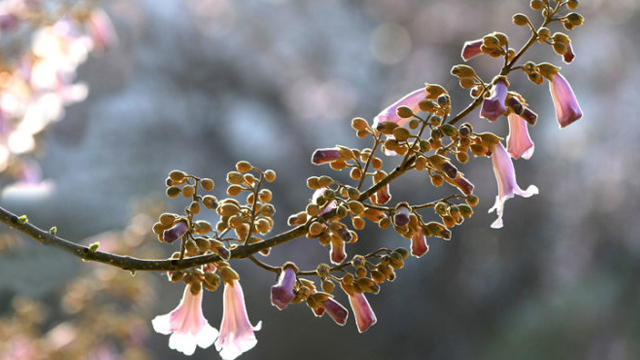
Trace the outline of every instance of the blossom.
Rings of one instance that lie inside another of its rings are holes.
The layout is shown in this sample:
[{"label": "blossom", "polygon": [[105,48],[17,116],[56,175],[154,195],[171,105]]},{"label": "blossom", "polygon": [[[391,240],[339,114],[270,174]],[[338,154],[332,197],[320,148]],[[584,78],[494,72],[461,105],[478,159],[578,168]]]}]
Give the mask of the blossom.
[{"label": "blossom", "polygon": [[574,55],[573,49],[570,42],[566,44],[567,50],[563,55],[563,61],[568,64],[569,62],[570,64],[575,57],[575,53]]},{"label": "blossom", "polygon": [[509,129],[509,134],[507,138],[507,152],[512,158],[517,159],[521,157],[528,160],[533,154],[534,150],[534,144],[531,139],[528,130],[527,122],[519,116],[513,113],[508,116]]},{"label": "blossom", "polygon": [[332,236],[330,242],[330,254],[331,262],[335,264],[340,264],[345,259],[347,255],[345,251],[345,244],[343,240],[339,238]]},{"label": "blossom", "polygon": [[492,163],[494,172],[498,186],[498,194],[494,205],[488,212],[490,213],[496,210],[498,217],[491,225],[492,228],[502,228],[503,224],[502,217],[503,216],[504,204],[507,200],[517,195],[527,198],[538,193],[538,188],[534,185],[530,185],[526,190],[522,190],[517,184],[515,170],[512,162],[507,152],[502,143],[498,142],[494,147],[492,153]]},{"label": "blossom", "polygon": [[[336,200],[332,200],[332,201],[325,205],[323,210],[320,211],[317,215],[317,217],[321,217],[328,213],[337,208]],[[317,199],[323,195],[327,189],[325,188],[320,188],[322,189],[317,189],[312,196],[311,202],[314,204],[317,204]]]},{"label": "blossom", "polygon": [[403,227],[409,224],[410,220],[410,211],[408,207],[404,205],[400,205],[397,209],[395,215],[394,213],[393,222],[396,227]]},{"label": "blossom", "polygon": [[389,202],[391,198],[390,190],[390,188],[388,184],[378,190],[371,198],[372,202],[376,205],[383,205]]},{"label": "blossom", "polygon": [[186,222],[182,221],[178,221],[172,228],[168,229],[163,232],[163,240],[168,243],[171,243],[179,238],[181,238],[187,231],[187,226]]},{"label": "blossom", "polygon": [[421,228],[419,231],[415,233],[412,237],[411,242],[411,254],[416,257],[420,257],[427,253],[429,249],[426,238]]},{"label": "blossom", "polygon": [[218,336],[218,331],[209,325],[202,313],[202,290],[194,295],[191,291],[191,286],[187,284],[182,298],[178,306],[171,312],[167,314],[155,317],[152,321],[152,325],[155,331],[161,334],[167,335],[171,333],[169,340],[169,347],[188,355],[192,355],[195,351],[197,345],[203,348],[208,348]]},{"label": "blossom", "polygon": [[329,298],[321,303],[321,306],[313,309],[315,315],[319,317],[323,315],[326,311],[333,320],[339,325],[344,326],[346,323],[349,314],[347,309],[342,305],[338,302],[333,299],[334,298]]},{"label": "blossom", "polygon": [[374,325],[377,321],[376,317],[364,294],[359,293],[355,292],[348,293],[349,302],[354,314],[356,320],[356,324],[359,332],[362,333],[366,331],[370,326]]},{"label": "blossom", "polygon": [[312,160],[311,160],[313,164],[318,165],[326,163],[335,161],[341,157],[339,150],[336,148],[325,148],[321,149],[316,149],[312,155]]},{"label": "blossom", "polygon": [[375,129],[379,123],[386,122],[394,122],[403,127],[411,118],[401,118],[397,113],[397,109],[401,106],[408,106],[415,114],[420,110],[419,103],[427,97],[426,89],[423,87],[409,93],[382,111],[374,118],[373,127]]},{"label": "blossom", "polygon": [[255,346],[257,342],[254,332],[261,329],[261,321],[255,326],[251,326],[245,306],[243,291],[238,280],[234,280],[230,283],[225,283],[223,299],[223,317],[220,329],[220,335],[215,343],[216,348],[223,360],[234,359]]},{"label": "blossom", "polygon": [[278,283],[271,287],[271,303],[279,309],[282,310],[295,298],[294,289],[296,279],[296,270],[294,266],[286,263],[278,278]]},{"label": "blossom", "polygon": [[484,99],[482,107],[480,116],[485,118],[493,122],[507,110],[505,104],[506,97],[508,92],[506,83],[502,80],[498,80],[491,89],[489,97]]},{"label": "blossom", "polygon": [[479,40],[468,41],[464,43],[461,55],[464,60],[467,61],[470,59],[480,55],[483,53],[481,49],[481,47],[483,43],[483,39],[477,39]]},{"label": "blossom", "polygon": [[557,119],[561,129],[576,121],[581,118],[583,114],[578,103],[574,93],[569,83],[560,73],[553,74],[549,83],[551,95],[554,103]]}]

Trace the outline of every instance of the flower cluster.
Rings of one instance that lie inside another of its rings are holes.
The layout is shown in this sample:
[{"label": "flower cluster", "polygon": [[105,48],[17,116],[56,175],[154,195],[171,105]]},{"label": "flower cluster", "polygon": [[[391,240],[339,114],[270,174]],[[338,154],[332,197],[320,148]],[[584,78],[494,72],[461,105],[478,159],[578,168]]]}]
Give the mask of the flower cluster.
[{"label": "flower cluster", "polygon": [[43,187],[38,164],[31,158],[38,145],[37,138],[53,122],[60,120],[64,114],[64,106],[84,100],[88,92],[87,85],[73,82],[77,67],[85,61],[90,51],[102,52],[116,43],[116,36],[109,18],[103,10],[95,6],[95,2],[86,0],[75,2],[12,0],[0,3],[0,52],[2,59],[0,67],[0,172],[7,182],[16,181],[19,186]]}]

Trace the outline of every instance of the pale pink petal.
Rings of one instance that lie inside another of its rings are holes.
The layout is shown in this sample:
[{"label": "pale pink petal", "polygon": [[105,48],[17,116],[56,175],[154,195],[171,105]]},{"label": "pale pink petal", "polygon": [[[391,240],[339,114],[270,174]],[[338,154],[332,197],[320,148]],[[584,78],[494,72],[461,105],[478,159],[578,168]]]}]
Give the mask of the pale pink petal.
[{"label": "pale pink petal", "polygon": [[375,129],[379,123],[386,122],[394,122],[403,127],[411,118],[400,118],[397,114],[397,109],[401,106],[408,106],[415,114],[420,110],[419,103],[427,97],[426,89],[423,87],[409,93],[385,109],[374,118],[373,127]]},{"label": "pale pink petal", "polygon": [[530,185],[527,190],[523,190],[517,185],[515,170],[512,161],[502,143],[498,143],[494,148],[492,154],[492,161],[494,173],[498,184],[498,193],[495,204],[488,212],[496,211],[498,217],[491,226],[493,228],[500,228],[503,226],[502,215],[503,217],[504,204],[507,200],[517,195],[527,198],[538,193],[538,188],[534,185]]},{"label": "pale pink petal", "polygon": [[374,325],[377,321],[376,317],[364,294],[358,293],[354,293],[352,294],[348,294],[349,302],[354,314],[356,321],[357,328],[360,333],[367,331],[370,326]]},{"label": "pale pink petal", "polygon": [[485,118],[491,121],[494,121],[504,113],[506,112],[506,108],[505,103],[508,90],[506,85],[504,81],[498,80],[494,85],[490,91],[490,96],[484,99],[481,110],[481,117]]},{"label": "pale pink petal", "polygon": [[472,58],[478,56],[482,54],[481,47],[483,43],[483,39],[477,39],[479,40],[468,41],[464,43],[462,51],[461,56],[463,60],[467,61]]},{"label": "pale pink petal", "polygon": [[421,229],[411,238],[411,254],[416,257],[420,257],[427,253],[429,249],[426,239]]},{"label": "pale pink petal", "polygon": [[294,288],[296,280],[296,272],[294,266],[285,266],[278,278],[278,283],[271,287],[271,303],[279,309],[282,310],[295,298]]},{"label": "pale pink petal", "polygon": [[534,144],[530,137],[528,130],[528,123],[518,115],[513,113],[508,116],[509,129],[509,134],[507,138],[507,151],[512,158],[517,159],[521,157],[525,159],[530,159],[534,151]]},{"label": "pale pink petal", "polygon": [[220,329],[220,334],[215,343],[216,348],[222,358],[226,360],[231,360],[254,347],[257,343],[254,331],[260,330],[261,326],[261,321],[255,327],[250,324],[244,300],[244,296],[239,281],[235,280],[231,283],[225,283],[223,299],[223,317]]}]

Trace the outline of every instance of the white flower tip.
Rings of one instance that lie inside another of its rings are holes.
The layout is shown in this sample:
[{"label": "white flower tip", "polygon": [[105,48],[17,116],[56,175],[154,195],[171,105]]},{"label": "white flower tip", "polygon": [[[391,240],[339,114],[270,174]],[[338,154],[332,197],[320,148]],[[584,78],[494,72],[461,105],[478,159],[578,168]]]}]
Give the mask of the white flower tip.
[{"label": "white flower tip", "polygon": [[503,222],[502,217],[499,217],[492,223],[490,227],[494,229],[501,229],[503,226]]},{"label": "white flower tip", "polygon": [[219,333],[217,329],[214,328],[207,323],[200,331],[196,337],[196,341],[198,346],[202,348],[207,348],[211,346],[218,337]]},{"label": "white flower tip", "polygon": [[166,335],[170,334],[172,332],[170,324],[170,318],[169,314],[164,314],[166,315],[161,315],[157,316],[151,321],[154,331],[161,334]]},{"label": "white flower tip", "polygon": [[520,194],[523,197],[527,198],[537,194],[539,194],[539,189],[534,185],[530,185],[527,189]]}]

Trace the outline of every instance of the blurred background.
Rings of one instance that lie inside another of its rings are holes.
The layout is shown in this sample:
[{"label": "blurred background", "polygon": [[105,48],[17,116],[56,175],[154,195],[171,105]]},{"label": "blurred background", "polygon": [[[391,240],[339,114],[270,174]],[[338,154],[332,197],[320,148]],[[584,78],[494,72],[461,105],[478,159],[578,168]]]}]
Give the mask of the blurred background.
[{"label": "blurred background", "polygon": [[[43,178],[54,184],[50,190],[25,197],[25,191],[5,191],[1,205],[45,229],[55,225],[63,238],[86,242],[100,240],[101,249],[167,257],[177,246],[156,244],[148,234],[154,216],[165,210],[179,211],[188,204],[182,199],[163,199],[165,177],[172,168],[213,178],[222,192],[225,175],[239,159],[277,172],[278,180],[270,186],[274,193],[276,231],[285,231],[287,215],[303,209],[312,193],[305,185],[306,177],[332,171],[309,163],[313,149],[337,145],[369,146],[350,129],[350,119],[357,116],[371,120],[378,112],[404,94],[428,82],[441,84],[451,91],[456,114],[471,99],[448,70],[460,61],[461,44],[497,30],[508,34],[512,46],[521,46],[529,34],[511,23],[512,14],[523,11],[537,24],[540,16],[528,8],[528,1],[394,0],[349,1],[289,0],[107,0],[99,2],[113,22],[119,41],[99,57],[91,57],[77,70],[77,80],[89,85],[87,100],[67,107],[65,116],[44,134],[39,159]],[[516,198],[507,202],[503,230],[489,229],[496,214],[487,214],[497,190],[490,159],[477,159],[459,167],[474,184],[481,201],[474,217],[454,229],[451,242],[429,239],[430,252],[420,259],[410,258],[394,282],[385,284],[380,294],[368,297],[379,322],[364,334],[358,334],[352,316],[345,327],[336,326],[328,317],[315,318],[306,306],[294,305],[281,312],[269,304],[269,290],[275,279],[250,263],[233,263],[241,275],[250,319],[263,322],[256,347],[240,359],[384,359],[393,358],[476,359],[640,359],[640,195],[640,131],[635,107],[639,98],[638,40],[640,0],[582,1],[578,10],[586,18],[585,25],[570,33],[577,58],[569,67],[547,46],[536,46],[524,60],[547,61],[563,66],[562,73],[571,82],[585,115],[581,120],[559,131],[547,84],[533,86],[519,73],[510,78],[512,88],[524,95],[540,118],[530,132],[537,148],[532,159],[514,161],[520,186],[537,185],[541,193],[529,199]],[[87,343],[88,315],[94,327],[113,322],[113,333],[100,338],[92,353],[78,351],[77,359],[139,358],[175,359],[184,357],[167,346],[168,337],[154,333],[149,319],[174,309],[184,288],[167,282],[163,274],[130,274],[105,269],[27,240],[12,238],[0,253],[0,336],[11,339],[12,358],[41,359],[56,355],[28,354],[34,346],[80,348]],[[328,252],[315,241],[302,239],[274,249],[267,262],[276,266],[292,258],[305,270],[328,260]],[[414,174],[392,186],[393,200],[431,201],[435,198],[427,176]],[[369,225],[347,252],[408,245],[407,239]],[[222,293],[205,293],[203,314],[217,328],[222,314]],[[469,62],[488,80],[499,70],[499,61],[479,57]],[[489,126],[475,111],[468,119],[475,128],[507,135],[506,120]],[[218,356],[214,348],[197,350],[192,359],[210,359]],[[32,325],[16,340],[16,326]],[[97,311],[99,302],[116,296]],[[336,292],[338,300],[347,305],[347,298]]]}]

